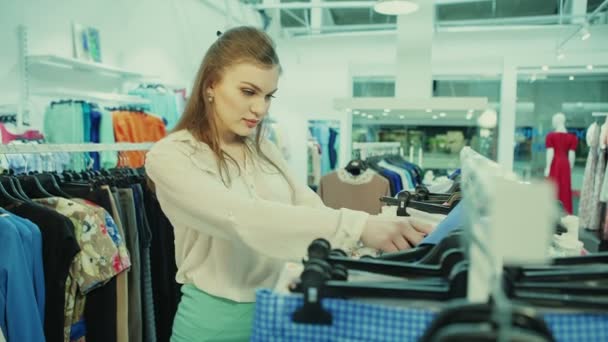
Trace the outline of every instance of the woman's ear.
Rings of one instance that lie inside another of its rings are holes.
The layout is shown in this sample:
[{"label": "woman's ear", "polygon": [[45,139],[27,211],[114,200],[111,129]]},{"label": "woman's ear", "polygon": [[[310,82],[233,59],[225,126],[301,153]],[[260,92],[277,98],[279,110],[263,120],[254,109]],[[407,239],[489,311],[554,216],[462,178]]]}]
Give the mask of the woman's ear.
[{"label": "woman's ear", "polygon": [[214,99],[214,91],[212,85],[205,90],[205,96],[210,103],[212,103]]}]

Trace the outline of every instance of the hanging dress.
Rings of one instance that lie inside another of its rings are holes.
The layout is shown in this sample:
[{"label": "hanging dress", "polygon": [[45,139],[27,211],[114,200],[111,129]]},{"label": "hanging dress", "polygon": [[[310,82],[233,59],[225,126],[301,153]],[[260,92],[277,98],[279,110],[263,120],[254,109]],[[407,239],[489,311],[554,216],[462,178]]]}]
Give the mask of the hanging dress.
[{"label": "hanging dress", "polygon": [[593,123],[587,130],[587,139],[589,146],[589,151],[586,162],[580,200],[578,213],[580,220],[580,228],[589,228],[591,225],[591,219],[594,206],[593,201],[594,186],[596,167],[598,160],[598,156],[600,133],[600,128],[597,123]]},{"label": "hanging dress", "polygon": [[563,132],[550,132],[546,138],[546,148],[553,148],[554,154],[550,169],[549,178],[556,184],[558,191],[558,198],[562,203],[567,213],[572,214],[572,198],[571,175],[571,169],[568,157],[569,151],[573,151],[577,148],[578,141],[577,137],[572,134]]},{"label": "hanging dress", "polygon": [[593,230],[597,230],[600,228],[601,218],[601,207],[600,196],[605,174],[606,166],[606,156],[605,152],[606,142],[606,122],[601,127],[600,132],[599,145],[597,149],[598,161],[596,165],[595,173],[594,188],[592,200],[591,220],[588,229]]}]

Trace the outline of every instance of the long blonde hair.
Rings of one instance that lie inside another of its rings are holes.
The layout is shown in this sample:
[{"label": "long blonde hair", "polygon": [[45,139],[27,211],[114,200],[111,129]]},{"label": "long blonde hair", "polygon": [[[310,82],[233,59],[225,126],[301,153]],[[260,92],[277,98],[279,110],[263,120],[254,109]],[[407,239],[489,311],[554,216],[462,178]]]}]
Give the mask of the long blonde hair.
[{"label": "long blonde hair", "polygon": [[[237,162],[221,149],[219,133],[217,123],[217,118],[205,93],[206,89],[220,80],[225,69],[239,63],[251,63],[264,68],[281,67],[272,39],[264,32],[254,27],[243,26],[231,29],[220,35],[218,39],[211,45],[204,57],[200,67],[192,90],[192,94],[186,105],[183,115],[173,131],[187,130],[197,139],[207,144],[213,152],[218,163],[218,168],[223,181],[227,186],[231,181],[228,165],[229,160],[235,164],[239,172],[241,171]],[[285,176],[282,170],[261,150],[261,142],[264,135],[265,125],[262,121],[257,129],[253,144],[258,155]],[[252,152],[246,143],[248,152]],[[247,138],[242,138],[245,144]]]}]

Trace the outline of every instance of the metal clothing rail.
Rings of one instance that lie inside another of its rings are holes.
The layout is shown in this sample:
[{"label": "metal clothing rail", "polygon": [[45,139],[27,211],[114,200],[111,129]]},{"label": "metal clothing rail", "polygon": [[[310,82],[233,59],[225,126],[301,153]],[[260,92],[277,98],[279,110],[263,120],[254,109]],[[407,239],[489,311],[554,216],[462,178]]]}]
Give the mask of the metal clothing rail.
[{"label": "metal clothing rail", "polygon": [[0,154],[25,154],[48,153],[58,153],[62,152],[73,153],[94,152],[113,151],[147,151],[155,144],[151,143],[120,143],[106,144],[86,143],[84,144],[30,144],[8,145],[0,145]]}]

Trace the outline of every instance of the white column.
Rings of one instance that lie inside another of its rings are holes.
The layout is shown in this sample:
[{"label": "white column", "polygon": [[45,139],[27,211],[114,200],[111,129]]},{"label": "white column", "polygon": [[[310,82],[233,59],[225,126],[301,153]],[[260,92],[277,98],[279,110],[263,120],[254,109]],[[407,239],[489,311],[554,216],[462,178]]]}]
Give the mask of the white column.
[{"label": "white column", "polygon": [[504,169],[513,170],[516,114],[517,90],[517,67],[511,62],[505,59],[503,68],[501,87],[501,104],[498,123],[498,162]]},{"label": "white column", "polygon": [[[265,9],[266,13],[271,19],[270,27],[268,28],[267,32],[272,38],[277,39],[281,38],[281,10],[277,8],[278,9]],[[279,4],[281,0],[264,0],[262,4],[267,5]]]},{"label": "white column", "polygon": [[352,155],[352,125],[353,121],[352,117],[352,113],[345,113],[344,118],[340,120],[341,124],[340,131],[340,147],[339,154],[338,167],[342,168],[346,166],[351,159]]},{"label": "white column", "polygon": [[414,13],[407,15],[402,15],[397,18],[396,89],[396,97],[400,98],[415,99],[426,99],[432,97],[432,46],[434,30],[434,26],[435,6],[434,1],[427,0],[423,1],[419,1],[419,10]]}]

